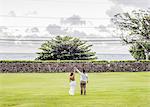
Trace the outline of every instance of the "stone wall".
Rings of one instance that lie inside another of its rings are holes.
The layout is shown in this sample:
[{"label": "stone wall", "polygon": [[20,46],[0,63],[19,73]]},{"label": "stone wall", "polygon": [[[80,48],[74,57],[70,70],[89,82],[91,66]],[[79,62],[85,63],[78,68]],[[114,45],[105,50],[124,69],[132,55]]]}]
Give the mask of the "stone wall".
[{"label": "stone wall", "polygon": [[36,72],[40,73],[49,72],[68,72],[72,71],[75,66],[80,70],[82,71],[83,67],[87,72],[137,72],[146,71],[150,71],[150,62],[122,62],[104,63],[95,63],[89,62],[85,63],[74,63],[76,62],[70,63],[53,63],[49,62],[41,63],[28,63],[24,62],[20,63],[19,62],[7,63],[0,62],[0,72],[3,73],[13,73],[20,72],[27,73]]}]

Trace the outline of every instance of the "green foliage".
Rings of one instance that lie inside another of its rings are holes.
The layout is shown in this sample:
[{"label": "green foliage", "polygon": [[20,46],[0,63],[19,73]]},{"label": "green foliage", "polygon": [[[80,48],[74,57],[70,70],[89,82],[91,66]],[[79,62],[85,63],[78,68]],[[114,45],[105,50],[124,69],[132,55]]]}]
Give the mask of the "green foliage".
[{"label": "green foliage", "polygon": [[0,60],[0,63],[108,63],[108,61],[98,60],[100,61],[96,60],[43,60],[45,61],[41,60]]},{"label": "green foliage", "polygon": [[[130,52],[133,57],[137,60],[142,60],[146,59],[146,57],[143,47],[137,43],[133,45],[130,47]],[[146,50],[150,50],[150,44],[146,43],[148,44],[142,44],[148,49]],[[150,59],[150,54],[149,56],[149,61]]]},{"label": "green foliage", "polygon": [[91,49],[90,49],[92,45],[87,45],[85,41],[81,41],[80,39],[68,36],[58,36],[53,39],[48,41],[47,41],[41,45],[40,50],[42,50],[42,52],[39,52],[36,54],[40,55],[35,59],[38,60],[58,60],[56,59],[65,60],[85,60],[96,59],[95,54],[95,52],[91,52]]},{"label": "green foliage", "polygon": [[144,59],[148,60],[149,59],[149,55],[148,55],[150,52],[149,46],[150,40],[150,11],[148,10],[135,10],[130,13],[120,13],[114,16],[114,18],[112,18],[112,21],[116,26],[122,32],[121,35],[122,40],[126,43],[124,44],[131,44],[131,46],[130,50],[131,54],[135,59],[139,60]]},{"label": "green foliage", "polygon": [[127,62],[127,63],[134,62],[138,62],[135,60],[112,60],[114,61],[110,61],[110,63],[114,63]]},{"label": "green foliage", "polygon": [[[110,64],[108,63],[119,62],[117,63],[122,62],[137,62],[136,60],[114,60],[110,61],[100,60],[43,60],[45,61],[41,60],[0,60],[0,63],[91,63],[102,64],[103,63]],[[139,60],[138,62],[146,62],[150,62],[150,60]]]},{"label": "green foliage", "polygon": [[[34,60],[0,60],[0,63],[42,63],[42,61]],[[44,62],[44,61],[43,60],[43,62]]]},{"label": "green foliage", "polygon": [[[113,23],[118,27],[119,27],[119,29],[126,32],[126,35],[131,37],[133,36],[140,37],[142,39],[150,39],[150,11],[148,10],[135,10],[130,13],[120,13],[114,16],[114,18],[112,18]],[[137,40],[138,39],[140,38],[133,38]]]},{"label": "green foliage", "polygon": [[139,62],[145,63],[148,62],[150,63],[150,60],[140,60]]}]

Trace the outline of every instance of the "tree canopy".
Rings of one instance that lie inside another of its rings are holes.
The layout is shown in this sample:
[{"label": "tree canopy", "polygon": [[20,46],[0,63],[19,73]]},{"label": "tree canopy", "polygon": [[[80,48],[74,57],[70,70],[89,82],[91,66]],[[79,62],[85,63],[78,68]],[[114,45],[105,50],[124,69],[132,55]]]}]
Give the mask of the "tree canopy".
[{"label": "tree canopy", "polygon": [[[144,50],[141,45],[140,45],[137,43],[135,43],[135,44],[131,46],[129,50],[132,56],[137,60],[141,60],[146,59],[146,56]],[[150,43],[145,43],[147,44],[143,44],[150,52]],[[150,59],[150,55],[148,55],[149,60]]]},{"label": "tree canopy", "polygon": [[57,36],[53,39],[49,40],[42,44],[40,48],[38,48],[42,51],[37,53],[39,56],[35,59],[40,60],[59,60],[57,59],[64,60],[83,60],[96,59],[95,54],[95,52],[91,52],[91,49],[90,49],[92,45],[89,45],[85,42],[87,41],[83,41],[78,38],[76,38],[68,36]]},{"label": "tree canopy", "polygon": [[[150,43],[150,10],[135,10],[130,13],[120,13],[116,15],[112,18],[112,21],[120,31],[122,35],[121,36],[123,41],[127,44],[131,44],[132,54],[135,47],[136,46],[137,46],[136,49],[138,49],[138,53],[143,54],[139,52],[143,52],[143,53],[145,57],[143,57],[143,59],[147,59],[148,61],[149,57],[149,51],[150,53],[149,47],[146,47],[150,45],[145,45]],[[144,51],[139,51],[142,50]],[[137,52],[136,50],[135,52]]]}]

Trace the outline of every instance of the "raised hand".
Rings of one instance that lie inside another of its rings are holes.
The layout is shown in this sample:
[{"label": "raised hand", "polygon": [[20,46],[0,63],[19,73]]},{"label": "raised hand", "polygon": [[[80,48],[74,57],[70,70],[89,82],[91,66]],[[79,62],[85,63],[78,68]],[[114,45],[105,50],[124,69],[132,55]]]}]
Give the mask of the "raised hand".
[{"label": "raised hand", "polygon": [[78,70],[75,66],[74,69],[76,72]]}]

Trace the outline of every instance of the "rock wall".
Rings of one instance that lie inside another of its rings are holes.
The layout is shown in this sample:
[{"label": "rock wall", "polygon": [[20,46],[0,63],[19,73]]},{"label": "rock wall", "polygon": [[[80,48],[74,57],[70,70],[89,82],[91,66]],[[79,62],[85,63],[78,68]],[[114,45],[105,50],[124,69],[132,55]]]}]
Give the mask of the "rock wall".
[{"label": "rock wall", "polygon": [[16,73],[20,72],[27,73],[37,72],[37,73],[54,72],[68,72],[73,71],[73,68],[76,67],[80,70],[82,71],[83,67],[87,72],[137,72],[146,71],[150,71],[150,62],[122,62],[104,63],[95,63],[89,62],[85,63],[74,63],[76,62],[70,63],[53,63],[49,62],[41,63],[28,63],[24,62],[20,63],[19,62],[7,63],[0,62],[0,72],[3,73]]}]

